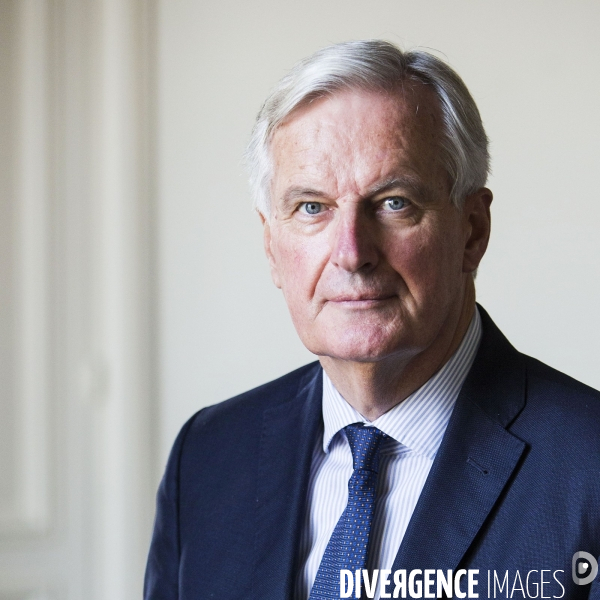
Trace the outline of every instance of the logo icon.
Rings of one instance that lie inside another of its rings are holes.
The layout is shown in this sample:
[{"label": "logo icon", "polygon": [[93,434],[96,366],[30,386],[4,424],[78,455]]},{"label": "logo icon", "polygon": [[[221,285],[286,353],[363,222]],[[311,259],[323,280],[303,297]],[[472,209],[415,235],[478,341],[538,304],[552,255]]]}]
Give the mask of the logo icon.
[{"label": "logo icon", "polygon": [[573,555],[572,564],[572,578],[576,585],[586,585],[592,582],[598,574],[598,563],[594,556],[587,552],[583,551],[578,551]]}]

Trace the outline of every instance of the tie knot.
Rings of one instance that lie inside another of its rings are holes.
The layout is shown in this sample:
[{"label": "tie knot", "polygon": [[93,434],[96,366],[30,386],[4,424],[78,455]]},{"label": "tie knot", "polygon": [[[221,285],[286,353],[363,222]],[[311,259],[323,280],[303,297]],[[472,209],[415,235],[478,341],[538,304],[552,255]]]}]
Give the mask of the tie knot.
[{"label": "tie knot", "polygon": [[356,423],[345,427],[346,434],[351,450],[353,458],[353,466],[354,470],[361,469],[378,472],[379,460],[379,452],[381,443],[387,435],[375,427],[366,427],[362,424]]}]

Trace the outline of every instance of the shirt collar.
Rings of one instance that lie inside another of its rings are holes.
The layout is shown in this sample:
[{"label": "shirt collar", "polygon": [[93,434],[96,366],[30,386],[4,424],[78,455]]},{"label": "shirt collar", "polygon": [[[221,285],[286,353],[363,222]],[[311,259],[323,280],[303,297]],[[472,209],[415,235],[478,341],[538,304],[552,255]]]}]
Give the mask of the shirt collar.
[{"label": "shirt collar", "polygon": [[331,442],[335,435],[348,425],[359,422],[376,427],[404,446],[417,453],[433,459],[438,450],[461,387],[473,363],[481,337],[481,319],[477,307],[470,324],[458,348],[449,360],[422,386],[403,401],[372,422],[368,421],[342,397],[324,370],[323,375],[323,403],[322,407],[324,424],[323,451],[328,453]]}]

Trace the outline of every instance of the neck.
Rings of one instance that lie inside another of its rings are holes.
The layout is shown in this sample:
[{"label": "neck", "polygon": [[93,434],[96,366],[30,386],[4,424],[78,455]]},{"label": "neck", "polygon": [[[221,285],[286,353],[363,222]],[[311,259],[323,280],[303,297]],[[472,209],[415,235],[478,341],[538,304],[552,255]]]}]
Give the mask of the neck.
[{"label": "neck", "polygon": [[402,354],[395,354],[380,360],[371,362],[350,361],[324,356],[319,357],[321,364],[337,389],[350,405],[369,421],[374,420],[404,400],[431,378],[450,358],[459,346],[470,324],[475,308],[475,292],[473,280],[469,277],[467,281],[461,302],[456,310],[450,314],[434,341],[425,349],[409,357]]}]

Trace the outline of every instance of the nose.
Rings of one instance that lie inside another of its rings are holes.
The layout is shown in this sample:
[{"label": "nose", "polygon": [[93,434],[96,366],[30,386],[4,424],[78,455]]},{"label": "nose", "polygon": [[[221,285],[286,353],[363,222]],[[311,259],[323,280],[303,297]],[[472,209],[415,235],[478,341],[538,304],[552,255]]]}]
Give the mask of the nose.
[{"label": "nose", "polygon": [[376,241],[376,231],[366,214],[360,210],[360,206],[355,205],[338,209],[338,214],[334,224],[332,246],[330,261],[334,265],[351,273],[372,270],[377,264],[379,260],[379,254]]}]

